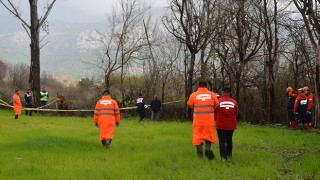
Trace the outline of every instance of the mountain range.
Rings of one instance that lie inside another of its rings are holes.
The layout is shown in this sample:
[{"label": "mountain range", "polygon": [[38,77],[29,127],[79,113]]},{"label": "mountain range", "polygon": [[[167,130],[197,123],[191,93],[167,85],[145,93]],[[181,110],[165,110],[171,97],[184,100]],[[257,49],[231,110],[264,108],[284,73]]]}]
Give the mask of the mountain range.
[{"label": "mountain range", "polygon": [[[73,77],[77,79],[85,77],[90,77],[97,74],[97,67],[89,63],[96,60],[100,45],[96,41],[92,41],[92,39],[96,38],[97,34],[96,30],[103,31],[108,28],[106,21],[91,23],[68,23],[61,20],[53,20],[49,22],[49,35],[45,37],[41,44],[42,45],[40,59],[41,72],[45,72],[50,75],[57,76],[63,75]],[[3,17],[3,13],[0,22],[1,25],[0,30],[0,59],[1,59],[10,64],[23,63],[30,65],[30,47],[29,49],[30,40],[27,33],[22,27],[20,21],[19,21],[11,15],[7,17]],[[152,11],[153,17],[160,17],[160,14],[164,12],[160,8],[154,8]]]},{"label": "mountain range", "polygon": [[[60,21],[54,21],[49,23],[49,35],[42,39],[41,46],[42,44],[40,59],[41,72],[45,72],[54,76],[65,75],[80,78],[86,75],[90,76],[96,71],[95,67],[87,63],[97,58],[95,57],[99,47],[98,43],[90,40],[97,37],[96,30],[103,28],[104,22],[88,24],[70,24]],[[29,49],[30,39],[27,33],[22,29],[16,29],[12,27],[7,26],[7,28],[0,31],[0,58],[12,64],[21,63],[30,64],[30,47]],[[42,38],[45,35],[41,35]]]}]

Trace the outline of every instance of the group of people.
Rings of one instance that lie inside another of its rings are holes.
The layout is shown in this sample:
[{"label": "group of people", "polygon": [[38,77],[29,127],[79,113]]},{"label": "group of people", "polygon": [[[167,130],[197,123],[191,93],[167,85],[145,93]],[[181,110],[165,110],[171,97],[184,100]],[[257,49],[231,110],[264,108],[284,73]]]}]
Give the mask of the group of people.
[{"label": "group of people", "polygon": [[216,126],[219,142],[220,157],[225,160],[232,157],[232,151],[233,145],[232,141],[233,133],[236,128],[237,122],[238,109],[238,105],[236,101],[230,97],[231,92],[231,88],[224,88],[222,92],[221,96],[217,97],[217,94],[208,90],[206,82],[199,82],[199,86],[197,91],[191,94],[187,102],[189,107],[193,109],[193,121],[192,128],[193,132],[192,139],[192,144],[196,147],[197,157],[203,157],[203,144],[205,144],[205,156],[210,160],[214,159],[214,154],[211,148],[211,144],[216,144],[216,137],[215,126]]},{"label": "group of people", "polygon": [[[153,100],[152,100],[150,105],[151,111],[151,120],[159,120],[160,113],[160,109],[162,104],[163,103],[159,100],[157,95],[155,95]],[[142,121],[146,116],[146,110],[148,107],[145,103],[144,99],[142,95],[143,94],[139,94],[139,96],[136,101],[137,111],[139,115],[140,120],[138,121]]]},{"label": "group of people", "polygon": [[[196,146],[197,157],[203,157],[203,144],[205,144],[205,156],[210,160],[214,159],[214,154],[211,148],[211,143],[216,144],[215,120],[219,141],[220,156],[224,159],[232,158],[232,145],[233,147],[232,139],[234,130],[236,129],[237,123],[238,105],[236,101],[230,97],[231,89],[227,87],[223,89],[221,97],[218,100],[216,93],[212,92],[207,89],[207,82],[200,82],[198,90],[190,95],[188,102],[189,107],[193,109],[193,123],[192,128],[193,132],[192,139],[192,144]],[[120,126],[120,114],[119,107],[116,101],[111,98],[109,89],[103,92],[102,98],[96,103],[93,120],[96,127],[98,127],[100,131],[100,141],[105,148],[108,148],[113,140],[115,127]],[[141,122],[146,114],[145,112],[146,106],[141,93],[139,97],[136,104],[140,119]],[[157,113],[161,106],[161,102],[155,95],[155,99],[151,103],[151,109],[153,113],[152,117],[158,117]]]},{"label": "group of people", "polygon": [[[119,107],[116,101],[111,98],[110,94],[110,90],[105,90],[102,95],[102,97],[96,104],[94,112],[94,116],[93,120],[95,124],[95,126],[99,128],[100,132],[100,140],[102,144],[107,149],[111,144],[114,134],[115,127],[118,127],[120,124],[120,114]],[[150,107],[152,112],[151,116],[151,120],[159,120],[159,112],[162,104],[158,97],[154,95],[154,99],[151,102]],[[137,111],[139,116],[141,122],[146,116],[146,110],[147,106],[141,93],[139,96],[136,101]]]},{"label": "group of people", "polygon": [[286,95],[288,99],[287,102],[287,114],[288,118],[289,126],[291,129],[295,129],[298,124],[298,128],[302,130],[311,130],[313,127],[312,115],[313,109],[313,101],[314,97],[313,93],[308,90],[310,89],[306,86],[302,88],[299,88],[296,92],[292,87],[288,87],[286,90]]},{"label": "group of people", "polygon": [[[21,115],[23,104],[22,106],[22,101],[20,97],[20,90],[18,89],[16,89],[12,97],[12,101],[15,113],[15,119],[18,119],[19,115]],[[25,107],[28,108],[33,108],[32,99],[32,94],[30,89],[28,89],[26,93],[25,91],[24,97]],[[47,103],[49,97],[49,93],[47,92],[45,88],[44,87],[40,93],[40,101],[41,107],[45,106]],[[25,114],[27,117],[28,115],[32,116],[33,111],[31,110],[26,109]],[[42,115],[44,115],[44,113],[42,110]]]}]

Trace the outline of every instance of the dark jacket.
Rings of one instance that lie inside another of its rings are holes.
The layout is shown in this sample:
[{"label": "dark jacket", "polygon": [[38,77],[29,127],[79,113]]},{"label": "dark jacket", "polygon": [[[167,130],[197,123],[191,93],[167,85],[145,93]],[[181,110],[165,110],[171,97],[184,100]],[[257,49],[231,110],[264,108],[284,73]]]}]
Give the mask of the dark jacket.
[{"label": "dark jacket", "polygon": [[301,93],[301,95],[300,93],[296,99],[294,107],[294,112],[300,112],[298,113],[305,112],[307,111],[308,102],[308,99],[306,95],[303,93]]},{"label": "dark jacket", "polygon": [[141,113],[145,113],[145,103],[143,98],[138,98],[136,103],[137,109],[138,112]]},{"label": "dark jacket", "polygon": [[287,102],[287,108],[289,109],[293,109],[294,107],[295,102],[297,95],[297,94],[298,93],[294,92],[290,91],[292,92],[287,92],[286,95],[288,99]]},{"label": "dark jacket", "polygon": [[26,92],[24,95],[24,99],[26,104],[31,104],[32,102],[32,94],[30,92]]},{"label": "dark jacket", "polygon": [[151,110],[156,112],[160,110],[161,106],[161,101],[158,99],[156,98],[150,102],[152,103],[150,104]]}]

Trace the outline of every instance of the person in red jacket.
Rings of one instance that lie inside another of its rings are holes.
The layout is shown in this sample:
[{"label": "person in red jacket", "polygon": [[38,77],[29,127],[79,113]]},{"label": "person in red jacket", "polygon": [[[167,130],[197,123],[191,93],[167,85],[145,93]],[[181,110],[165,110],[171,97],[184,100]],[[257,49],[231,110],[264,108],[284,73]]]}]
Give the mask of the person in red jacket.
[{"label": "person in red jacket", "polygon": [[290,87],[289,86],[286,90],[286,95],[288,99],[287,100],[287,112],[288,120],[290,127],[290,129],[296,129],[296,123],[294,119],[294,111],[293,113],[294,108],[294,104],[297,96],[297,92],[295,91]]},{"label": "person in red jacket", "polygon": [[308,86],[306,86],[304,87],[305,95],[306,95],[308,99],[306,115],[307,130],[311,130],[313,128],[313,124],[314,124],[312,120],[312,115],[313,117],[312,113],[313,103],[314,96],[312,92],[310,92]]},{"label": "person in red jacket", "polygon": [[210,160],[214,159],[214,154],[211,149],[211,143],[216,144],[216,136],[214,126],[214,110],[218,105],[219,103],[215,93],[212,92],[207,89],[207,82],[199,82],[199,87],[197,91],[191,94],[189,98],[187,103],[191,109],[193,107],[193,121],[192,128],[193,132],[192,139],[192,144],[196,146],[197,152],[198,157],[203,157],[203,150],[202,146],[205,141],[205,156]]},{"label": "person in red jacket", "polygon": [[103,93],[102,99],[99,100],[96,104],[94,114],[94,119],[93,119],[95,124],[100,130],[100,139],[104,147],[109,147],[114,136],[114,130],[115,126],[119,127],[120,121],[120,113],[119,108],[117,102],[110,97],[110,91],[106,89]]},{"label": "person in red jacket", "polygon": [[296,114],[298,125],[301,130],[303,130],[307,128],[306,126],[307,114],[308,98],[305,94],[304,92],[304,88],[300,88],[299,90],[298,88],[298,97],[296,99],[294,106],[294,113]]},{"label": "person in red jacket", "polygon": [[224,88],[221,96],[219,99],[219,106],[215,109],[216,115],[216,125],[219,141],[220,154],[221,158],[225,159],[233,157],[232,156],[232,148],[233,146],[232,141],[233,133],[236,128],[237,124],[238,106],[237,101],[233,99],[230,97],[231,89],[229,88]]},{"label": "person in red jacket", "polygon": [[22,109],[22,105],[19,92],[19,89],[17,89],[13,95],[12,100],[15,113],[15,119],[18,119],[18,116],[21,115]]}]

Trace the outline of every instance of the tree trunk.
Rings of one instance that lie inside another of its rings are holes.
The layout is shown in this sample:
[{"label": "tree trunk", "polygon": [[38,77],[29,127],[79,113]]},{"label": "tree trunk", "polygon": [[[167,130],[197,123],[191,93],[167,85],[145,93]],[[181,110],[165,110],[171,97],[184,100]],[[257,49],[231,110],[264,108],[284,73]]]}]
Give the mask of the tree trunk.
[{"label": "tree trunk", "polygon": [[[195,59],[196,53],[192,52],[191,53],[190,66],[188,70],[187,88],[186,95],[186,100],[188,99],[192,92],[193,82],[193,76],[195,63]],[[191,120],[192,118],[191,109],[192,108],[188,107],[187,112],[187,119]]]},{"label": "tree trunk", "polygon": [[40,48],[39,43],[40,45],[39,34],[39,23],[37,9],[37,1],[33,0],[29,0],[30,6],[30,15],[31,13],[30,19],[31,27],[30,25],[31,40],[30,44],[31,58],[30,72],[29,81],[31,88],[30,88],[33,94],[33,103],[36,108],[40,105],[40,95],[39,97],[40,91]]},{"label": "tree trunk", "polygon": [[267,118],[267,123],[269,124],[272,120],[273,122],[274,106],[275,93],[274,86],[275,82],[274,81],[274,69],[273,65],[269,65],[268,68],[268,80],[269,78],[268,87],[268,103],[267,103],[269,107],[267,108],[269,112],[267,112],[268,117]]},{"label": "tree trunk", "polygon": [[320,69],[320,42],[318,42],[316,50],[316,61],[314,73],[314,81],[315,79],[314,88],[314,101],[315,113],[314,118],[315,125],[317,125],[319,124],[320,110],[319,98],[320,86],[319,67]]}]

